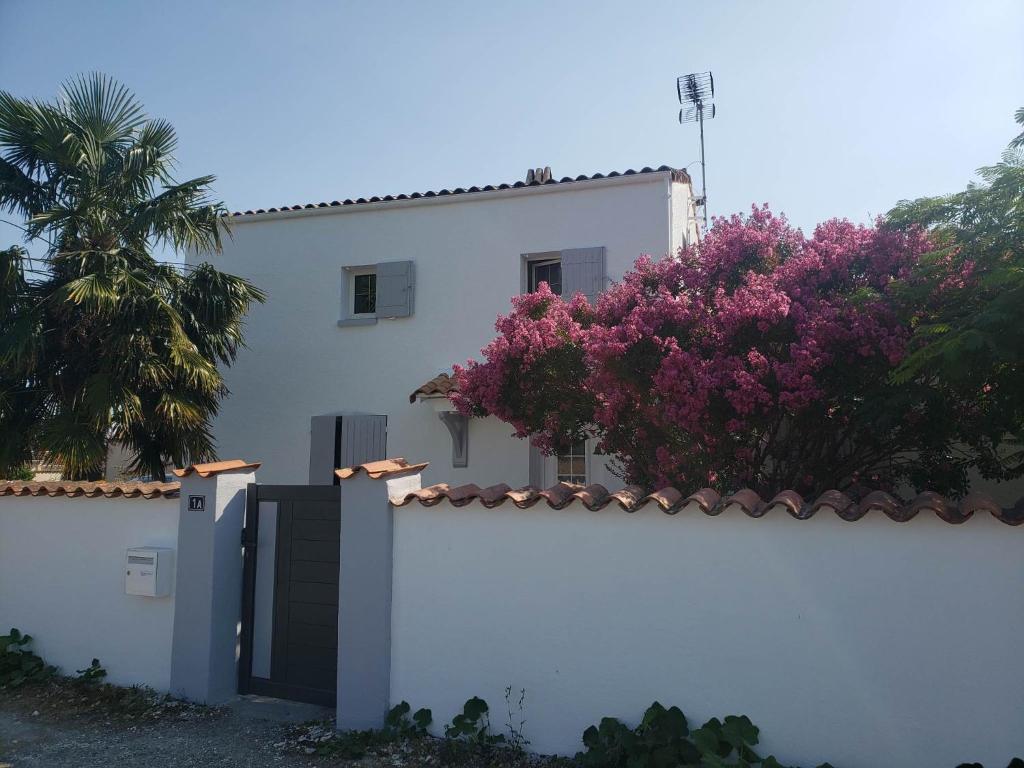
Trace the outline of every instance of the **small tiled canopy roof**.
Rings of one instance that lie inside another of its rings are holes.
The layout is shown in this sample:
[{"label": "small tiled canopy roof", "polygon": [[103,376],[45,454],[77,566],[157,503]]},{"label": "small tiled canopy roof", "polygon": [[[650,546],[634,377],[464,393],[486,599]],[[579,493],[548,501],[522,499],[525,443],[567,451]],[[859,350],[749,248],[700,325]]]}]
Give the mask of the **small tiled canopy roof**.
[{"label": "small tiled canopy roof", "polygon": [[1024,523],[1024,503],[1012,509],[1003,509],[994,500],[976,493],[956,502],[933,492],[922,492],[909,501],[902,501],[884,492],[871,492],[858,501],[838,491],[828,491],[812,499],[805,499],[793,490],[784,491],[765,501],[754,490],[746,489],[723,497],[712,489],[702,489],[687,496],[672,486],[650,493],[635,485],[611,493],[601,484],[586,486],[561,483],[545,490],[528,487],[517,490],[503,484],[482,488],[472,484],[453,487],[443,483],[431,486],[390,499],[394,506],[403,506],[416,502],[426,507],[446,501],[457,507],[476,501],[489,509],[510,501],[518,508],[527,509],[543,501],[552,509],[562,509],[578,502],[594,512],[615,503],[625,512],[635,512],[652,502],[666,514],[675,514],[692,504],[706,515],[717,515],[730,506],[736,505],[748,516],[758,519],[774,509],[782,510],[799,520],[807,520],[823,509],[830,509],[843,520],[856,522],[872,510],[880,511],[897,523],[909,521],[919,513],[930,511],[946,522],[956,524],[965,522],[975,513],[987,512],[1004,523],[1015,526]]},{"label": "small tiled canopy roof", "polygon": [[161,483],[157,482],[146,483],[142,482],[98,482],[64,481],[36,482],[2,481],[0,485],[0,496],[69,497],[142,498],[146,499],[163,498],[176,498],[180,491],[180,483],[176,482]]},{"label": "small tiled canopy roof", "polygon": [[234,459],[202,464],[193,464],[181,469],[174,469],[173,472],[178,478],[183,478],[195,473],[204,479],[224,472],[248,469],[257,469],[261,466],[261,462],[249,462],[239,459]]},{"label": "small tiled canopy roof", "polygon": [[414,403],[418,397],[441,397],[446,396],[452,392],[458,392],[456,381],[447,373],[442,372],[420,386],[409,395],[409,402]]}]

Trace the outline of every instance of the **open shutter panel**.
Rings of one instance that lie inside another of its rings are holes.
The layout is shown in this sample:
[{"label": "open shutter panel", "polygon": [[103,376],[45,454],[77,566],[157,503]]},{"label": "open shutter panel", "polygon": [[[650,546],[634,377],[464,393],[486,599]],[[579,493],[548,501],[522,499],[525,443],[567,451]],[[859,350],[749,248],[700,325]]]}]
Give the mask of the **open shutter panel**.
[{"label": "open shutter panel", "polygon": [[335,413],[311,417],[309,476],[309,485],[329,485],[333,483],[336,457],[337,423],[338,417]]},{"label": "open shutter panel", "polygon": [[413,313],[414,285],[413,261],[381,262],[376,265],[376,314],[378,318],[408,317]]},{"label": "open shutter panel", "polygon": [[341,421],[340,447],[338,468],[350,467],[372,461],[378,461],[386,458],[386,431],[387,417],[383,415],[343,415]]},{"label": "open shutter panel", "polygon": [[568,300],[577,293],[583,293],[593,305],[598,295],[605,289],[606,275],[605,247],[586,248],[566,249],[561,252],[563,289],[562,296]]},{"label": "open shutter panel", "polygon": [[534,488],[543,489],[547,487],[545,475],[545,464],[546,458],[542,452],[531,443],[529,446],[529,485]]}]

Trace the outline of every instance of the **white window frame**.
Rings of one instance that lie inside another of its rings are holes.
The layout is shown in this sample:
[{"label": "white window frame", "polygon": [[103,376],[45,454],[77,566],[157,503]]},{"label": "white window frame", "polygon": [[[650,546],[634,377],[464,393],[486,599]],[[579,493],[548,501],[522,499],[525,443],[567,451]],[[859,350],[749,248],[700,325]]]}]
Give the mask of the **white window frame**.
[{"label": "white window frame", "polygon": [[[371,275],[376,276],[378,270],[374,267],[365,267],[361,268],[350,270],[348,306],[349,308],[349,315],[354,318],[359,318],[376,317],[376,311],[359,313],[355,312],[356,282],[358,277]],[[374,306],[376,306],[376,283],[374,286]]]},{"label": "white window frame", "polygon": [[377,274],[377,267],[374,263],[370,265],[362,265],[344,266],[341,270],[341,310],[338,326],[349,326],[377,324],[377,313],[355,313],[355,277],[360,275]]},{"label": "white window frame", "polygon": [[558,462],[560,457],[579,458],[583,458],[583,478],[582,485],[589,485],[591,477],[591,461],[592,449],[590,440],[585,439],[581,441],[583,446],[583,450],[582,454],[557,454],[552,457],[553,461],[553,477],[555,483],[564,482],[572,482],[568,480],[564,481],[560,479],[560,474],[558,470]]},{"label": "white window frame", "polygon": [[561,251],[549,251],[547,252],[528,253],[521,255],[521,288],[520,293],[526,293],[531,292],[530,288],[532,272],[534,267],[543,264],[558,263],[562,263],[562,256]]},{"label": "white window frame", "polygon": [[[561,257],[553,259],[534,259],[529,261],[528,266],[528,283],[527,287],[529,292],[535,292],[539,283],[536,279],[536,271],[538,267],[549,266],[556,264],[561,265]],[[562,294],[562,290],[561,280],[560,279],[558,296]]]}]

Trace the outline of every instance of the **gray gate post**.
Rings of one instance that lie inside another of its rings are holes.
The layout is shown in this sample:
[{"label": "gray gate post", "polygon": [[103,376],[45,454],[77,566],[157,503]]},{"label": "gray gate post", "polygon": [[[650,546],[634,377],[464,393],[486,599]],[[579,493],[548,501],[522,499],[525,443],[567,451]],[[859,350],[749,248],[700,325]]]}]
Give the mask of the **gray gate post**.
[{"label": "gray gate post", "polygon": [[255,482],[255,471],[260,464],[233,460],[189,467],[175,472],[181,479],[180,506],[170,684],[171,694],[202,703],[219,703],[231,698],[237,691],[238,628],[241,616],[242,569],[241,533],[244,520],[247,484]]},{"label": "gray gate post", "polygon": [[421,487],[421,471],[426,464],[410,465],[400,458],[370,463],[337,472],[341,481],[337,699],[336,725],[339,730],[360,730],[381,727],[390,705],[391,623],[393,511],[388,498]]}]

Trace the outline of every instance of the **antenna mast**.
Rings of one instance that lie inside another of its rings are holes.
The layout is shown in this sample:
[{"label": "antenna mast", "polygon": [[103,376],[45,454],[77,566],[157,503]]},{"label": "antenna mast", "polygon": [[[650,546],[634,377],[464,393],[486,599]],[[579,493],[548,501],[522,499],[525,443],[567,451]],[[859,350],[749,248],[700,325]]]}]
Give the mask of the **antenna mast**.
[{"label": "antenna mast", "polygon": [[705,153],[704,140],[704,119],[714,119],[716,112],[714,100],[714,82],[712,73],[710,71],[701,73],[693,73],[679,77],[677,81],[677,91],[679,102],[682,106],[679,112],[679,124],[698,122],[700,131],[700,160],[702,176],[702,193],[697,202],[703,209],[705,227],[707,231],[708,223]]}]

